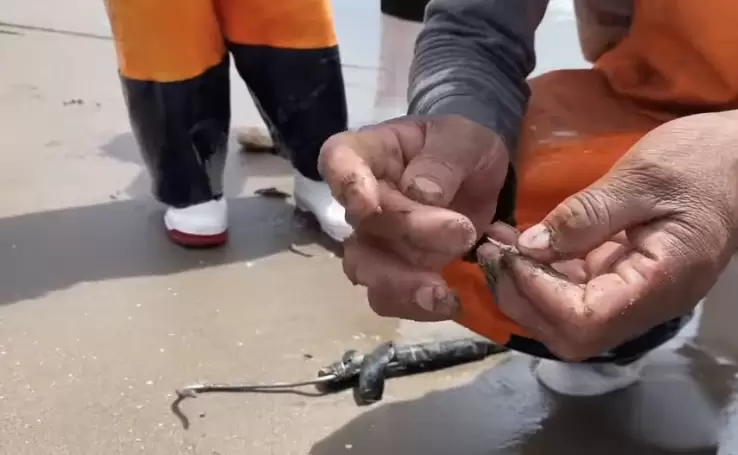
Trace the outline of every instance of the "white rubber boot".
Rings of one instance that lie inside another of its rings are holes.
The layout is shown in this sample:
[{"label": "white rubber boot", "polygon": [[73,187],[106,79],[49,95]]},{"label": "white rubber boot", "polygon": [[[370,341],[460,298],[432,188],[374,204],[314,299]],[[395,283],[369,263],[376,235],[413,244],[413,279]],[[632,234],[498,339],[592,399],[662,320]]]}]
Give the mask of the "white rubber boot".
[{"label": "white rubber boot", "polygon": [[333,197],[327,184],[323,182],[314,181],[299,174],[295,177],[294,186],[294,197],[297,208],[302,211],[312,213],[319,223],[322,230],[333,239],[339,242],[344,241],[353,231],[352,227],[345,221],[345,210]]},{"label": "white rubber boot", "polygon": [[218,199],[184,208],[168,208],[164,216],[164,222],[169,236],[172,241],[178,244],[189,247],[207,247],[223,245],[227,240],[227,204],[225,198]]},{"label": "white rubber boot", "polygon": [[562,395],[577,396],[595,396],[602,395],[631,386],[639,380],[641,371],[644,364],[644,358],[627,365],[603,364],[574,364],[542,359],[535,368],[537,379],[546,387]]}]

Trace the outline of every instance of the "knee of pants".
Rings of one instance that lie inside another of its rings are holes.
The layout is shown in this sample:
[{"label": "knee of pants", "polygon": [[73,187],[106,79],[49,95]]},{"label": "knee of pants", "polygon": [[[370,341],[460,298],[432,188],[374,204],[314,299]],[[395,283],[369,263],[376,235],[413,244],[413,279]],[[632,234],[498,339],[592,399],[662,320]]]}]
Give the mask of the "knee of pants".
[{"label": "knee of pants", "polygon": [[337,46],[337,38],[333,22],[333,14],[330,0],[285,0],[266,2],[261,2],[238,0],[218,0],[218,6],[220,19],[226,39],[233,44],[261,46],[288,49],[319,49]]},{"label": "knee of pants", "polygon": [[541,220],[562,201],[593,183],[607,173],[614,164],[643,136],[661,123],[641,111],[628,101],[615,96],[604,77],[595,70],[562,70],[545,74],[530,81],[531,95],[528,110],[522,125],[517,153],[517,167],[516,216],[521,230]]},{"label": "knee of pants", "polygon": [[121,75],[127,79],[165,83],[183,81],[197,77],[223,60],[226,50],[214,4],[212,0],[195,0],[183,2],[168,0],[106,0],[106,7],[115,43]]}]

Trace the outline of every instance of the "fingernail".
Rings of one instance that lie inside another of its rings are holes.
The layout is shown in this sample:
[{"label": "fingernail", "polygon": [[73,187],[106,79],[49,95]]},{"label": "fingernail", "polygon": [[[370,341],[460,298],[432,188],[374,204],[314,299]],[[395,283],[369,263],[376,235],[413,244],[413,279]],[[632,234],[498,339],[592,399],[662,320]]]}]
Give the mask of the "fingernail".
[{"label": "fingernail", "polygon": [[499,262],[501,253],[495,249],[491,251],[490,247],[484,247],[484,246],[477,251],[477,261],[483,272],[489,289],[495,292],[500,271],[500,266]]},{"label": "fingernail", "polygon": [[410,190],[416,197],[426,201],[431,202],[441,199],[443,195],[443,190],[437,183],[430,179],[423,177],[416,177],[412,182]]},{"label": "fingernail", "polygon": [[489,289],[494,291],[497,285],[499,270],[496,263],[490,262],[479,263],[483,272]]},{"label": "fingernail", "polygon": [[445,286],[438,285],[436,286],[429,286],[423,287],[417,290],[415,296],[415,303],[424,310],[433,313],[446,315],[450,317],[458,310],[459,304],[459,300],[455,293],[451,291]]},{"label": "fingernail", "polygon": [[435,309],[435,297],[434,299],[435,291],[434,292],[435,287],[431,286],[425,286],[417,290],[415,294],[415,303],[421,308],[428,312],[433,313]]},{"label": "fingernail", "polygon": [[525,248],[535,250],[544,250],[550,248],[551,240],[551,233],[549,228],[542,224],[538,224],[523,232],[518,239],[518,244]]},{"label": "fingernail", "polygon": [[460,302],[456,293],[443,286],[436,286],[434,289],[434,294],[436,305],[435,304],[436,312],[451,317],[456,314],[460,306]]}]

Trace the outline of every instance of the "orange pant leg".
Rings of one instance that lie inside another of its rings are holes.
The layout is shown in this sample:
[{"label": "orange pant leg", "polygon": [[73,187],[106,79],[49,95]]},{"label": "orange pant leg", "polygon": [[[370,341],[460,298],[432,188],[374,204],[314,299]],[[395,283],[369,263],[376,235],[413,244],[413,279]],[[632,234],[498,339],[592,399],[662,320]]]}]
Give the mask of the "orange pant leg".
[{"label": "orange pant leg", "polygon": [[277,0],[269,1],[247,0],[216,0],[220,17],[228,41],[236,44],[300,50],[328,48],[337,45],[337,39],[333,23],[333,13],[330,0]]},{"label": "orange pant leg", "polygon": [[164,83],[182,81],[196,77],[220,63],[225,56],[226,50],[213,0],[189,0],[181,2],[170,0],[104,0],[115,42],[119,65],[122,76],[134,80],[150,81]]},{"label": "orange pant leg", "polygon": [[[641,113],[632,104],[615,96],[601,75],[596,70],[564,70],[545,74],[530,81],[532,95],[521,133],[517,169],[518,180],[516,218],[519,228],[524,229],[538,222],[567,197],[585,188],[605,174],[622,155],[647,132],[659,125],[658,121]],[[445,268],[443,277],[461,298],[461,310],[456,322],[500,344],[507,344],[511,335],[526,336],[525,332],[499,310],[478,266],[458,260]]]}]

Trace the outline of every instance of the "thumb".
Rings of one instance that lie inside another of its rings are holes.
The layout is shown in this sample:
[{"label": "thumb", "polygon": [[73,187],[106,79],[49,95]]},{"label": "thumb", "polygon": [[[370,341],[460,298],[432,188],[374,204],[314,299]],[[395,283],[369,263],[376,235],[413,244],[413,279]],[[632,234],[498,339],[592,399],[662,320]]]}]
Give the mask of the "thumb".
[{"label": "thumb", "polygon": [[411,198],[423,204],[446,207],[450,204],[465,181],[471,174],[497,169],[507,170],[508,153],[500,137],[487,128],[460,116],[447,116],[428,119],[424,124],[425,136],[424,145],[417,155],[410,157],[400,183],[402,192]]},{"label": "thumb", "polygon": [[459,163],[434,153],[421,153],[408,163],[407,167],[402,177],[401,187],[404,194],[420,203],[441,207],[447,207],[456,195],[463,181],[469,172],[466,168]]},{"label": "thumb", "polygon": [[621,231],[663,215],[657,212],[657,203],[648,185],[627,176],[627,174],[614,171],[589,187],[571,196],[561,203],[538,224],[531,227],[522,233],[518,239],[518,247],[522,253],[539,261],[546,262],[581,257],[602,244]]}]

